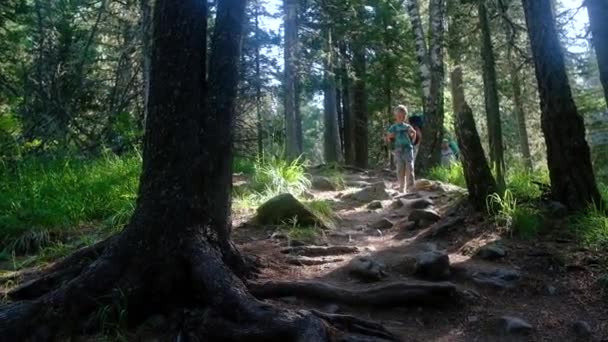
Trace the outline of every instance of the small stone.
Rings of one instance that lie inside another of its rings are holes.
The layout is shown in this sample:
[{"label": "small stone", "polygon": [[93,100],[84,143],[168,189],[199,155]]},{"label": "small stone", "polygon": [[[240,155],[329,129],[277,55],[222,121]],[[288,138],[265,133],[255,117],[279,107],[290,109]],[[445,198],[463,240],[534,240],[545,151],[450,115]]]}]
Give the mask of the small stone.
[{"label": "small stone", "polygon": [[483,246],[477,251],[476,256],[482,259],[489,260],[494,260],[502,258],[506,256],[506,251],[502,248],[499,246],[495,244],[489,244],[484,246]]},{"label": "small stone", "polygon": [[585,321],[580,320],[575,322],[572,325],[572,330],[577,336],[579,341],[587,341],[591,340],[592,336],[592,330],[590,325]]},{"label": "small stone", "polygon": [[386,188],[384,182],[377,182],[358,191],[347,195],[346,197],[349,199],[353,199],[357,201],[364,202],[370,202],[374,200],[384,200],[390,198],[387,192],[386,193]]},{"label": "small stone", "polygon": [[383,230],[389,229],[393,227],[394,224],[392,222],[385,218],[383,218],[370,224],[370,228],[374,229]]},{"label": "small stone", "polygon": [[325,191],[334,191],[336,190],[336,186],[329,178],[322,176],[314,176],[311,181],[311,187],[316,190]]},{"label": "small stone", "polygon": [[504,316],[499,319],[499,323],[500,329],[503,333],[520,335],[521,334],[528,334],[533,331],[533,327],[529,323],[522,319],[517,317],[508,316]]},{"label": "small stone", "polygon": [[274,239],[279,240],[288,239],[288,237],[285,233],[279,232],[274,232],[270,237],[270,239]]},{"label": "small stone", "polygon": [[435,250],[429,250],[431,251],[420,252],[416,257],[416,273],[422,277],[431,280],[437,281],[446,280],[450,274],[450,269],[449,256],[443,252]]},{"label": "small stone", "polygon": [[286,303],[289,304],[295,304],[297,302],[297,298],[294,296],[289,296],[287,297],[282,297],[281,300]]},{"label": "small stone", "polygon": [[344,193],[340,192],[338,193],[334,196],[336,199],[339,199],[343,197],[344,195]]},{"label": "small stone", "polygon": [[424,198],[420,199],[418,199],[414,200],[407,204],[413,209],[425,209],[433,205],[434,203],[432,200]]},{"label": "small stone", "polygon": [[413,221],[418,223],[423,222],[427,222],[434,223],[440,220],[441,216],[434,210],[430,209],[415,209],[410,213],[409,218],[410,221]]},{"label": "small stone", "polygon": [[519,272],[515,270],[507,269],[497,269],[492,271],[480,271],[472,273],[472,280],[476,283],[480,285],[486,285],[500,289],[506,289],[514,287],[516,282],[522,277]]},{"label": "small stone", "polygon": [[300,240],[290,240],[289,242],[289,246],[292,247],[299,247],[308,245],[310,244]]},{"label": "small stone", "polygon": [[547,293],[550,295],[555,295],[557,292],[557,288],[555,286],[549,285],[547,287]]},{"label": "small stone", "polygon": [[417,227],[415,222],[404,219],[406,220],[402,220],[395,224],[398,230],[412,230],[416,228]]},{"label": "small stone", "polygon": [[349,272],[353,275],[365,281],[379,281],[387,275],[384,271],[384,265],[376,261],[369,257],[357,257],[352,260],[349,266],[350,268]]},{"label": "small stone", "polygon": [[309,200],[312,199],[316,198],[315,197],[310,191],[306,190],[302,193],[302,197]]},{"label": "small stone", "polygon": [[392,210],[398,209],[404,206],[403,202],[399,199],[395,199],[390,205],[390,209],[394,209]]},{"label": "small stone", "polygon": [[467,319],[468,322],[471,323],[477,322],[480,319],[476,316],[469,316]]},{"label": "small stone", "polygon": [[371,202],[367,205],[367,209],[373,210],[377,209],[381,209],[383,206],[381,202],[381,201],[376,200]]}]

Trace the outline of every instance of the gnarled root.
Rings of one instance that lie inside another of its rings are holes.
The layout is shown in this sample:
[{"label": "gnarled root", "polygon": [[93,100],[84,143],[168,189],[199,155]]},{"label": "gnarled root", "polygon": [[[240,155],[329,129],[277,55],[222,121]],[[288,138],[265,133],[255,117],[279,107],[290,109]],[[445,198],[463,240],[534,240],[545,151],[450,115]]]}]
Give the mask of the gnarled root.
[{"label": "gnarled root", "polygon": [[245,285],[227,264],[219,247],[199,234],[186,234],[177,240],[179,245],[166,244],[162,250],[148,249],[151,253],[133,248],[142,241],[134,238],[139,232],[124,233],[105,247],[105,251],[99,258],[82,269],[75,278],[32,301],[15,302],[0,307],[0,341],[43,341],[56,340],[60,336],[76,335],[95,331],[95,324],[91,325],[91,319],[101,308],[113,305],[120,299],[129,304],[128,321],[135,326],[152,314],[166,314],[187,310],[196,314],[185,317],[180,329],[174,333],[198,336],[211,341],[373,341],[396,340],[395,336],[378,324],[348,316],[330,315],[313,311],[285,309],[262,302],[252,296]]},{"label": "gnarled root", "polygon": [[250,283],[249,288],[252,294],[259,298],[271,298],[293,296],[324,300],[351,305],[400,306],[453,302],[458,298],[456,285],[448,282],[437,283],[433,282],[415,282],[409,283],[399,282],[358,290],[345,289],[319,282],[309,281],[299,281],[295,282],[280,282]]}]

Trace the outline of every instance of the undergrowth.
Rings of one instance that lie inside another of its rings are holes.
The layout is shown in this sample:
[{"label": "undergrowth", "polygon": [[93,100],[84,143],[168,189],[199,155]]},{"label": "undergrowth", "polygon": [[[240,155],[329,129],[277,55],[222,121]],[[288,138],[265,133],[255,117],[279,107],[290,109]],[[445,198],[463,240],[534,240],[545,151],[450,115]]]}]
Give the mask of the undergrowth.
[{"label": "undergrowth", "polygon": [[570,221],[570,225],[581,241],[588,246],[597,249],[605,249],[608,245],[608,208],[604,207],[608,202],[608,184],[600,184],[599,186],[604,202],[604,206],[598,208],[594,205],[590,205],[587,209],[573,216]]},{"label": "undergrowth", "polygon": [[466,187],[466,182],[465,180],[463,168],[461,163],[455,163],[448,167],[438,166],[431,169],[428,174],[428,178],[430,179],[452,184],[462,187]]},{"label": "undergrowth", "polygon": [[35,158],[24,160],[17,165],[0,164],[0,244],[5,249],[19,253],[32,253],[48,245],[55,240],[60,240],[85,224],[97,222],[110,231],[118,231],[124,226],[133,211],[141,165],[141,157],[137,155],[119,157],[114,155],[107,155],[90,161],[76,158],[45,159]]},{"label": "undergrowth", "polygon": [[487,197],[487,205],[488,211],[492,216],[498,226],[507,230],[510,234],[525,238],[534,238],[539,232],[542,227],[543,219],[539,210],[530,206],[518,204],[517,199],[510,190],[506,190],[503,196],[495,193]]}]

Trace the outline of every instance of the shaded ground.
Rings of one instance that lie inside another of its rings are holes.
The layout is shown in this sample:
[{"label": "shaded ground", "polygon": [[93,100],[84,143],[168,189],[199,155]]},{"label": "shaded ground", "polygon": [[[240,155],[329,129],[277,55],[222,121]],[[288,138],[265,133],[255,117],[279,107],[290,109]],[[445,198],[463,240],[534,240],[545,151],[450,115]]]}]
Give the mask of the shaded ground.
[{"label": "shaded ground", "polygon": [[[560,221],[548,222],[556,236],[543,236],[541,240],[527,240],[511,239],[469,209],[463,201],[462,190],[441,184],[422,182],[414,194],[400,199],[404,205],[398,209],[390,205],[396,201],[390,175],[350,172],[346,176],[346,183],[353,188],[341,191],[313,191],[315,198],[331,200],[337,217],[336,228],[323,234],[314,244],[357,246],[359,253],[338,255],[325,258],[335,261],[313,266],[291,265],[290,256],[280,251],[291,244],[298,245],[307,243],[272,237],[276,228],[243,225],[234,230],[234,238],[243,250],[258,256],[263,267],[259,280],[278,281],[313,280],[349,289],[362,289],[398,281],[412,281],[418,278],[414,273],[416,255],[430,248],[444,250],[449,254],[451,273],[448,280],[456,284],[465,298],[454,303],[442,303],[432,306],[384,309],[378,306],[356,307],[311,299],[290,297],[273,300],[287,306],[304,307],[355,315],[380,322],[402,337],[404,341],[576,341],[581,336],[572,330],[577,321],[585,321],[592,329],[592,338],[583,340],[608,340],[608,307],[604,290],[597,280],[603,271],[600,265],[606,265],[606,259],[580,247],[561,233]],[[343,195],[384,179],[392,198],[382,201],[383,208],[374,210],[367,209],[367,203],[348,199]],[[365,256],[384,266],[386,277],[376,282],[365,282],[350,273],[351,263],[360,256]],[[429,199],[434,202],[432,206],[443,218],[436,224],[413,227],[407,218],[413,209],[412,204],[419,199]],[[521,318],[533,326],[533,332],[521,335],[504,333],[498,326],[497,319],[507,315]],[[503,258],[487,260],[471,256],[482,246],[496,241],[507,254]],[[518,279],[497,286],[474,280],[474,275],[492,274],[498,272],[520,275]],[[378,230],[369,227],[383,217],[395,224],[390,229]]]}]

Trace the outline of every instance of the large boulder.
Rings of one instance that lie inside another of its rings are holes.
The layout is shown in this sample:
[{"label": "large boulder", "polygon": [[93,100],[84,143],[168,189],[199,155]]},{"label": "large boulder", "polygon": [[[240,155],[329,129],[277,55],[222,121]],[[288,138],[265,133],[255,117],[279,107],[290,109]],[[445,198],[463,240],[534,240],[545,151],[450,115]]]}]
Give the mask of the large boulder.
[{"label": "large boulder", "polygon": [[325,226],[322,220],[318,217],[308,208],[289,193],[284,193],[274,197],[262,204],[257,210],[257,222],[261,224],[281,224],[290,220],[296,219],[298,224],[303,225],[315,225],[323,227]]},{"label": "large boulder", "polygon": [[391,198],[386,191],[386,188],[384,182],[377,182],[366,187],[360,190],[353,193],[347,195],[346,198],[356,200],[362,202],[370,202],[376,200],[385,200]]},{"label": "large boulder", "polygon": [[473,282],[479,285],[492,287],[498,289],[509,289],[514,287],[521,278],[521,274],[516,270],[512,269],[508,269],[498,268],[498,269],[487,271],[473,271],[470,275]]},{"label": "large boulder", "polygon": [[354,276],[364,281],[372,282],[374,281],[378,281],[387,276],[384,264],[381,263],[368,256],[361,256],[353,259],[349,265],[349,273]]},{"label": "large boulder", "polygon": [[413,221],[420,225],[422,223],[434,223],[440,220],[441,216],[433,209],[413,209],[408,218],[411,221]]}]

